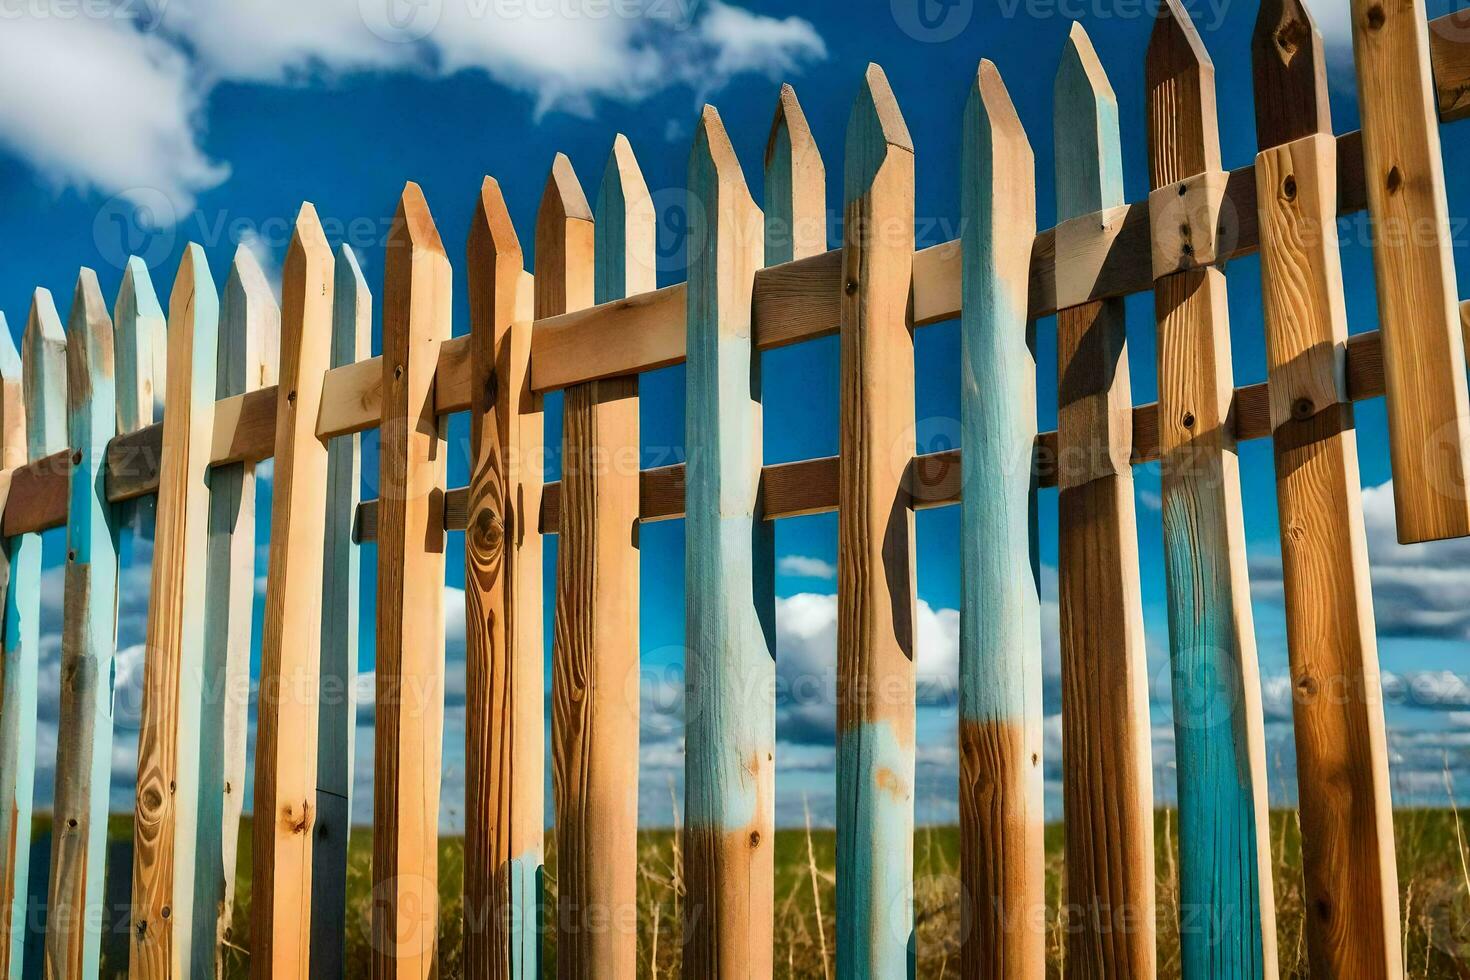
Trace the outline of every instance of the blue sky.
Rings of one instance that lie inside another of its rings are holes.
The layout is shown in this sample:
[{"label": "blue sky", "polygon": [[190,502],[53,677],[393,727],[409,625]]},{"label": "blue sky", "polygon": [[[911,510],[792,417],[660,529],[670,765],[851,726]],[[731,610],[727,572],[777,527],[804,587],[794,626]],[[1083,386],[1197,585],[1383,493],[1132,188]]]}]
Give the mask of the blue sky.
[{"label": "blue sky", "polygon": [[[847,114],[868,60],[885,66],[917,146],[919,247],[958,237],[960,113],[979,57],[997,62],[1036,152],[1039,228],[1054,224],[1051,82],[1072,19],[1085,23],[1119,97],[1128,199],[1147,194],[1142,71],[1152,0],[881,0],[869,3],[674,0],[99,0],[70,4],[33,0],[0,8],[0,89],[25,95],[0,104],[0,305],[18,339],[36,285],[68,301],[79,264],[94,267],[110,300],[130,251],[144,256],[164,294],[186,241],[202,242],[221,285],[237,243],[250,247],[275,279],[299,202],[314,201],[333,240],[351,243],[375,292],[381,283],[383,239],[404,179],[420,181],[457,266],[481,175],[499,179],[530,260],[534,212],[554,152],[568,152],[592,200],[615,132],[629,136],[660,211],[660,285],[684,279],[681,209],[688,150],[701,102],[718,105],[759,202],[761,157],[780,81],[795,84],[828,167],[832,243],[840,242],[841,150]],[[1359,438],[1390,731],[1396,803],[1444,803],[1446,773],[1470,787],[1470,543],[1400,548],[1394,541],[1383,403],[1359,406]],[[785,689],[778,726],[778,819],[831,820],[836,517],[785,520],[778,527],[778,663]],[[643,746],[640,803],[645,824],[668,825],[682,780],[683,526],[675,521],[645,527],[642,539]],[[919,820],[956,819],[953,684],[957,654],[959,510],[947,507],[918,515],[919,662],[930,695],[919,711]],[[1240,449],[1247,536],[1265,700],[1272,799],[1289,801],[1295,789],[1270,445],[1258,441]],[[837,452],[837,344],[832,338],[764,355],[767,464]],[[1256,152],[1248,50],[1255,3],[1203,0],[1190,6],[1216,67],[1224,165],[1246,165]],[[1171,800],[1174,782],[1157,469],[1136,471],[1158,797]],[[147,543],[137,544],[123,579],[114,807],[130,809],[145,596]],[[951,322],[917,332],[919,451],[951,448],[958,436],[958,332]],[[444,825],[456,827],[463,784],[463,570],[450,560]],[[1045,620],[1048,812],[1059,817],[1060,712],[1055,631],[1056,495],[1044,491],[1040,506]],[[48,584],[37,802],[49,805],[54,760],[62,532],[47,535]],[[683,459],[683,368],[644,377],[642,422],[645,466]],[[1228,266],[1236,383],[1265,378],[1258,262],[1253,256]],[[1313,7],[1329,44],[1335,130],[1358,127],[1344,0],[1321,0]],[[1349,321],[1355,333],[1377,327],[1365,216],[1341,223]],[[1155,399],[1152,301],[1146,293],[1127,302],[1134,401]],[[1470,279],[1470,175],[1456,165],[1446,169],[1459,275]],[[1055,344],[1051,320],[1038,325],[1040,426],[1055,427]],[[359,723],[356,814],[370,814],[371,711]],[[467,420],[452,420],[450,483],[466,483]],[[1441,129],[1448,159],[1470,159],[1470,127]],[[456,272],[455,333],[468,330],[465,282]],[[372,547],[364,554],[364,626],[372,624]],[[548,444],[559,443],[559,402],[549,401]],[[374,495],[376,457],[367,439],[366,496]],[[375,662],[368,628],[360,667],[366,676]],[[554,546],[547,551],[547,597],[554,593]],[[1429,0],[1430,17],[1450,10],[1450,0]],[[269,501],[263,493],[261,571]]]}]

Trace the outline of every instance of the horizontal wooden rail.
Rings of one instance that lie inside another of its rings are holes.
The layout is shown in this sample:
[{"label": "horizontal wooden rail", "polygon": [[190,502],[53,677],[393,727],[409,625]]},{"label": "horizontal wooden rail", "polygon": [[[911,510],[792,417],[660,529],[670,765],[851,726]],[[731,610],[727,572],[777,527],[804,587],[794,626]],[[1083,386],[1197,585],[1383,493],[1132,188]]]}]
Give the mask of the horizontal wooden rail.
[{"label": "horizontal wooden rail", "polygon": [[[531,384],[539,392],[558,390],[574,383],[645,372],[683,362],[686,332],[684,283],[534,323]],[[1065,307],[1153,288],[1147,200],[1072,220],[1036,235],[1031,264],[1031,316],[1042,317]],[[768,350],[837,333],[840,327],[841,251],[836,250],[759,271],[754,282],[753,313],[757,349]],[[6,537],[65,524],[69,457],[64,452],[15,470],[0,527]],[[329,371],[324,386],[316,434],[323,439],[374,428],[381,414],[381,361],[376,357]],[[274,453],[276,391],[273,386],[217,403],[212,464],[267,459]],[[1462,11],[1429,22],[1435,83],[1443,123],[1470,116],[1470,15]],[[959,314],[961,255],[958,241],[951,241],[916,252],[913,275],[913,317],[916,327],[952,319]],[[156,493],[162,428],[157,424],[114,439],[108,449],[108,497],[116,503]],[[1221,260],[1253,253],[1259,248],[1254,165],[1230,172],[1222,213],[1235,223],[1223,237]],[[469,338],[459,337],[443,343],[436,378],[436,405],[441,415],[469,409]],[[1367,208],[1360,132],[1337,136],[1338,214],[1344,217]],[[1372,336],[1375,391],[1383,387],[1376,334],[1353,338],[1357,350]],[[824,510],[823,505],[782,512],[769,506],[772,517]],[[1144,413],[1152,420],[1152,405],[1135,409],[1135,424]],[[645,519],[665,519],[674,513],[652,515],[645,507]],[[1249,391],[1237,391],[1238,413]],[[811,497],[815,488],[800,490],[799,497]],[[650,501],[645,473],[644,504]],[[554,508],[554,491],[544,504]],[[814,466],[824,461],[788,465]]]},{"label": "horizontal wooden rail", "polygon": [[[837,507],[838,456],[765,466],[761,479],[767,521],[834,511]],[[914,457],[908,477],[915,508],[926,509],[959,503],[961,491],[960,453],[957,449]],[[684,517],[684,465],[678,464],[641,472],[640,520],[647,523]],[[1348,389],[1353,402],[1383,396],[1384,386],[1379,332],[1373,331],[1349,337],[1346,356]],[[1264,381],[1235,390],[1233,415],[1236,440],[1242,442],[1271,436],[1268,387]],[[1156,402],[1133,408],[1132,464],[1141,465],[1160,459]],[[1058,454],[1057,432],[1051,431],[1038,435],[1035,463],[1040,487],[1057,485]],[[445,523],[448,530],[464,530],[467,518],[468,489],[448,490],[445,503]],[[548,484],[544,490],[541,525],[544,533],[555,533],[559,520],[559,483]],[[360,540],[374,540],[377,526],[376,501],[363,501],[358,510],[357,534]]]}]

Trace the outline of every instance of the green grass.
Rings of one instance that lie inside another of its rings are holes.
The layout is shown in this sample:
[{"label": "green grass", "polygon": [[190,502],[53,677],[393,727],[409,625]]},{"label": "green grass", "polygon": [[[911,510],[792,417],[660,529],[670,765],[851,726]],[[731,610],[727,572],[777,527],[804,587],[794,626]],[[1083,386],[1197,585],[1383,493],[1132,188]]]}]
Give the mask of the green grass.
[{"label": "green grass", "polygon": [[[1408,977],[1470,977],[1470,881],[1463,862],[1470,860],[1454,816],[1449,810],[1404,810],[1394,814]],[[783,830],[776,834],[776,923],[777,977],[821,977],[833,974],[835,834],[829,830]],[[915,897],[918,975],[928,977],[957,976],[960,932],[957,828],[920,828],[915,839]],[[639,962],[643,976],[676,977],[679,971],[679,919],[683,894],[674,831],[646,831],[639,840]],[[1272,851],[1282,977],[1306,977],[1299,824],[1293,810],[1272,812]],[[1178,938],[1173,924],[1177,890],[1177,816],[1171,811],[1159,811],[1156,822],[1160,978],[1179,977]],[[348,976],[367,974],[371,839],[362,829],[351,836],[349,857]],[[440,945],[441,977],[462,976],[460,902],[463,873],[461,840],[448,837],[440,842],[441,914]],[[1062,977],[1068,924],[1061,918],[1064,833],[1060,824],[1046,828],[1049,975]],[[241,829],[233,947],[227,953],[227,977],[247,976],[251,840],[248,820]],[[127,936],[111,935],[104,975],[123,975]],[[109,826],[109,838],[126,850],[131,829],[129,817],[115,817]],[[548,840],[547,887],[554,890],[556,863],[554,848]],[[548,976],[555,967],[555,936],[546,937]],[[49,821],[39,818],[36,833],[49,833]]]}]

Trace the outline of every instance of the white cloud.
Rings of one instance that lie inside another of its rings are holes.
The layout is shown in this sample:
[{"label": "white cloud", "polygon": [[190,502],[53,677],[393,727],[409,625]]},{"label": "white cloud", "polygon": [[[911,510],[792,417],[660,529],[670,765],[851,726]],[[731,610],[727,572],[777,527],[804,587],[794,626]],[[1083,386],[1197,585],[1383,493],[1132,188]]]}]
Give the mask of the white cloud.
[{"label": "white cloud", "polygon": [[837,576],[836,565],[819,558],[802,555],[786,555],[778,558],[777,569],[780,574],[797,577],[832,580]]},{"label": "white cloud", "polygon": [[202,107],[214,85],[226,81],[253,84],[332,83],[357,73],[410,71],[436,78],[474,69],[533,99],[538,113],[557,110],[590,116],[600,99],[634,103],[678,85],[704,96],[746,72],[777,78],[826,57],[826,47],[808,20],[764,16],[715,0],[684,16],[673,8],[688,0],[437,0],[411,5],[403,0],[249,0],[170,0],[156,17],[134,21],[121,6],[113,16],[67,15],[42,3],[4,17],[0,38],[0,89],[18,95],[0,106],[0,142],[58,185],[94,189],[151,209],[150,222],[167,225],[189,213],[199,193],[219,185],[230,172],[202,149]]},{"label": "white cloud", "polygon": [[93,188],[163,212],[156,217],[166,221],[170,204],[180,214],[191,208],[196,194],[222,183],[229,169],[210,160],[200,147],[200,96],[184,54],[158,37],[142,33],[125,19],[62,16],[47,12],[5,17],[0,32],[0,89],[12,95],[0,102],[0,144],[29,161],[57,185]]}]

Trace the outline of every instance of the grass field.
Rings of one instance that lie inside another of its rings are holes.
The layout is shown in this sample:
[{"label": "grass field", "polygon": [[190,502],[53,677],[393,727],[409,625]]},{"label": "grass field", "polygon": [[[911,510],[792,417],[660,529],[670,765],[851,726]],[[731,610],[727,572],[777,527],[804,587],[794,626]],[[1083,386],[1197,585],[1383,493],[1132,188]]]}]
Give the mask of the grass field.
[{"label": "grass field", "polygon": [[[1470,847],[1463,822],[1449,810],[1403,810],[1395,815],[1407,976],[1414,978],[1470,977]],[[832,977],[835,834],[829,830],[785,830],[776,834],[778,977]],[[962,924],[959,901],[957,828],[919,829],[915,842],[918,976],[958,976],[957,952]],[[677,834],[672,831],[648,831],[640,836],[639,955],[642,975],[671,978],[679,975],[681,883]],[[1272,849],[1283,977],[1306,977],[1299,829],[1294,811],[1275,811],[1272,816]],[[1178,977],[1176,814],[1165,810],[1156,819],[1160,978]],[[349,863],[348,976],[367,974],[371,847],[368,831],[353,833]],[[441,977],[461,977],[460,895],[463,869],[460,839],[446,838],[441,843]],[[1046,831],[1049,974],[1065,976],[1064,952],[1068,925],[1062,914],[1063,832],[1059,824]],[[242,826],[235,926],[237,948],[230,951],[229,977],[247,975],[250,830]],[[115,843],[108,867],[126,872],[130,855],[131,820],[121,816],[110,827]],[[126,934],[120,929],[109,935],[104,976],[125,975]],[[126,873],[109,882],[109,900],[127,902]],[[547,975],[553,974],[555,934],[547,934]],[[554,848],[548,848],[547,881],[554,888],[556,862]],[[50,831],[43,817],[36,826],[37,842]]]}]

